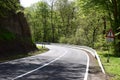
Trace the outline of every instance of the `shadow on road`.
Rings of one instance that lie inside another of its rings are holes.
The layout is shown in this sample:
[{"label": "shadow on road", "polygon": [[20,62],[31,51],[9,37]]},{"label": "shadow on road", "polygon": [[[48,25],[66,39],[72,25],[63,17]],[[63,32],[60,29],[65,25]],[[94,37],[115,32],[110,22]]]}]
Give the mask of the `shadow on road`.
[{"label": "shadow on road", "polygon": [[[84,74],[86,69],[86,65],[79,64],[73,63],[69,63],[65,64],[67,63],[65,62],[58,61],[53,64],[51,64],[41,69],[30,74],[16,80],[83,80]],[[43,66],[39,64],[29,63],[19,63],[19,62],[16,64],[12,63],[8,63],[3,65],[0,65],[0,80],[10,80],[15,77],[19,75],[23,74],[40,66]]]},{"label": "shadow on road", "polygon": [[85,69],[86,71],[86,65],[78,64],[71,63],[67,64],[62,63],[57,61],[57,63],[49,65],[45,67],[40,70],[36,71],[37,72],[31,73],[31,74],[17,80],[83,80]]}]

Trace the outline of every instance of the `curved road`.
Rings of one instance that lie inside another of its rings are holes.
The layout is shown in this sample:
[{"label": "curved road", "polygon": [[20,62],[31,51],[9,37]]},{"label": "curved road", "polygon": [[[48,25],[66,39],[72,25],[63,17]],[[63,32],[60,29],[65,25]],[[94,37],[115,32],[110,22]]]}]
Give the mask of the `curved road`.
[{"label": "curved road", "polygon": [[3,63],[0,64],[0,80],[87,80],[88,71],[89,63],[89,56],[88,58],[87,53],[81,50],[71,48],[63,46],[51,45],[47,45],[46,48],[47,46],[50,50],[47,52],[43,54],[40,54],[35,56],[19,59]]}]

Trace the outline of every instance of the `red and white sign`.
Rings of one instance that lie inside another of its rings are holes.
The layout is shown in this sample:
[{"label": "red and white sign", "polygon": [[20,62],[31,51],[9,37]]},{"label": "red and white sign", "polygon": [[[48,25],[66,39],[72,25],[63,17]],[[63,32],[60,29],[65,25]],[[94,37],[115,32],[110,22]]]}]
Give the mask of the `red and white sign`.
[{"label": "red and white sign", "polygon": [[114,41],[114,38],[115,36],[111,28],[106,35],[107,41],[110,42]]}]

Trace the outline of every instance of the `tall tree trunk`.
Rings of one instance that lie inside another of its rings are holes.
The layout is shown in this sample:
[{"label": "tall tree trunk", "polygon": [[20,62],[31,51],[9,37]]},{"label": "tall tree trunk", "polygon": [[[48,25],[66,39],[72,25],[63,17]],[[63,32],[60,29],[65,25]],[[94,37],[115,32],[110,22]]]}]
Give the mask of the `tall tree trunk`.
[{"label": "tall tree trunk", "polygon": [[[62,27],[65,27],[65,23],[64,16],[62,12],[62,10],[60,10],[60,14],[62,21],[62,25],[63,23]],[[62,31],[65,37],[66,37],[66,33],[64,28],[62,28],[63,30]]]},{"label": "tall tree trunk", "polygon": [[103,20],[104,27],[103,34],[107,33],[106,32],[106,20],[105,16],[102,18]]},{"label": "tall tree trunk", "polygon": [[51,4],[51,22],[52,34],[52,42],[55,42],[55,31],[53,23],[53,6],[54,0],[53,0]]},{"label": "tall tree trunk", "polygon": [[[113,29],[115,33],[119,33],[120,32],[120,30],[118,29],[120,25],[119,20],[119,15],[120,13],[118,13],[119,9],[117,2],[117,0],[112,0],[112,1],[114,8],[113,12],[114,20],[114,25]],[[119,34],[116,36],[115,43],[115,54],[116,56],[120,56],[120,52],[119,54],[120,50],[120,43],[119,39],[120,41],[120,36],[119,38],[120,34]]]}]

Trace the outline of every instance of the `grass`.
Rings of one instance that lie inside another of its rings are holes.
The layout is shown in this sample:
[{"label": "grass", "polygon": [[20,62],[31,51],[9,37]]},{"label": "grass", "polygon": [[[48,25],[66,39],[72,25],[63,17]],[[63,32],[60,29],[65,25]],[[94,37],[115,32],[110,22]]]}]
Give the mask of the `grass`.
[{"label": "grass", "polygon": [[111,78],[111,80],[120,80],[120,57],[115,57],[114,55],[110,54],[109,53],[110,58],[109,59],[109,63],[107,63],[108,51],[97,51],[100,57],[106,72]]},{"label": "grass", "polygon": [[[0,58],[0,62],[3,62],[12,60],[26,57],[32,56],[43,53],[49,50],[47,49],[49,48],[42,48],[41,46],[37,46],[37,48],[40,50],[36,51],[30,52],[26,54],[25,52],[25,54],[21,54],[9,55],[9,57],[6,57]],[[17,53],[17,52],[16,51],[16,53]]]},{"label": "grass", "polygon": [[49,50],[49,49],[41,46],[37,46],[37,48],[40,50],[38,51],[28,53],[28,56],[32,56],[43,53]]}]

